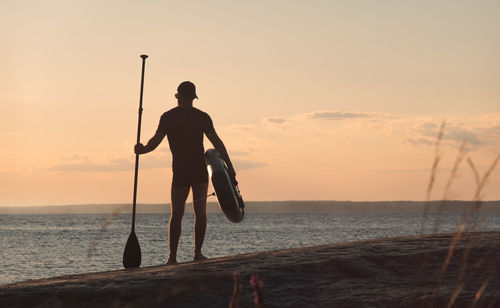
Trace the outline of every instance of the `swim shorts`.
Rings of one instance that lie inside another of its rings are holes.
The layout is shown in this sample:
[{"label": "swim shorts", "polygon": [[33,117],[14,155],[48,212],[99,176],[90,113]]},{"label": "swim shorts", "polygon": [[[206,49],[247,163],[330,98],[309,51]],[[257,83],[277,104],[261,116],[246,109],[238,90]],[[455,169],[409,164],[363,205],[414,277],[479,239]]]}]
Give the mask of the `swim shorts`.
[{"label": "swim shorts", "polygon": [[187,166],[185,165],[173,165],[173,172],[172,185],[181,186],[190,186],[195,184],[208,183],[208,173],[206,164],[203,161],[202,163],[192,164]]}]

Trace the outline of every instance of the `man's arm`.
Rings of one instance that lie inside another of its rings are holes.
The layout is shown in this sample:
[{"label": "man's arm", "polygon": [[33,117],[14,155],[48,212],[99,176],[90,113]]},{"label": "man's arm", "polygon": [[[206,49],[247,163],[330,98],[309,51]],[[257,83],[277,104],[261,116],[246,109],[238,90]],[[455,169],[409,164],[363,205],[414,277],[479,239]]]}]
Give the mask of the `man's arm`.
[{"label": "man's arm", "polygon": [[230,160],[226,149],[224,145],[224,144],[215,131],[216,130],[214,130],[205,133],[208,138],[214,147],[216,151],[220,154],[222,158],[225,162],[228,168],[229,174],[231,177],[234,183],[237,184],[236,179],[235,180],[236,173]]},{"label": "man's arm", "polygon": [[137,154],[144,154],[152,151],[156,149],[157,147],[162,141],[165,135],[157,132],[148,142],[145,147],[142,143],[137,144],[134,148],[134,152]]}]

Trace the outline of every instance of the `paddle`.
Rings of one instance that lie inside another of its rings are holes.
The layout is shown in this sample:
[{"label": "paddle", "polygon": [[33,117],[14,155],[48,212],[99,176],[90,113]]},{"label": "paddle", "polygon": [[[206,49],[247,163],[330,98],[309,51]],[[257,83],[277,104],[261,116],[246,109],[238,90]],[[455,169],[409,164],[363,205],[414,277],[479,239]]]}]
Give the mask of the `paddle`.
[{"label": "paddle", "polygon": [[[138,268],[141,263],[141,252],[139,243],[137,238],[135,234],[135,220],[136,208],[137,186],[138,176],[139,158],[139,154],[136,154],[135,165],[134,187],[132,221],[131,232],[127,241],[124,252],[123,257],[123,266],[126,268]],[[140,97],[139,110],[138,121],[137,142],[136,144],[140,143],[141,122],[142,114],[142,110],[143,90],[144,82],[145,62],[148,55],[141,55],[142,61],[142,69],[141,80]]]}]

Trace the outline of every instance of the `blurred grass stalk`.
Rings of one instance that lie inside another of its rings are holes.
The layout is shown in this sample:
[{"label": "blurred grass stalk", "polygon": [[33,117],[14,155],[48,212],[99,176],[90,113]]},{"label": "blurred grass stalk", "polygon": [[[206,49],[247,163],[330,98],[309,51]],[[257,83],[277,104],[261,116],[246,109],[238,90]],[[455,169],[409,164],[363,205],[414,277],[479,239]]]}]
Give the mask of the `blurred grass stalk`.
[{"label": "blurred grass stalk", "polygon": [[229,308],[239,308],[239,297],[241,290],[241,282],[240,273],[238,272],[233,272],[233,279],[234,283],[233,294],[231,300],[229,304]]},{"label": "blurred grass stalk", "polygon": [[[464,233],[479,230],[486,217],[481,215],[480,211],[483,198],[483,190],[487,182],[500,160],[500,154],[496,156],[488,169],[481,178],[478,171],[470,156],[467,155],[466,143],[465,140],[459,148],[455,162],[443,192],[443,197],[439,205],[434,226],[434,233],[438,232],[441,225],[444,206],[451,194],[451,187],[453,182],[457,175],[460,166],[465,157],[467,156],[467,161],[473,173],[476,185],[476,189],[473,198],[473,203],[464,214],[458,227],[451,241],[448,249],[448,253],[441,267],[436,285],[433,292],[429,306],[433,307],[440,288],[442,284],[444,275],[454,254],[456,248]],[[434,153],[434,158],[426,194],[426,198],[422,228],[422,234],[430,207],[430,201],[432,190],[436,181],[437,169],[442,157],[440,146],[445,132],[446,120],[442,121],[435,144]],[[471,248],[471,244],[468,239],[465,248],[460,264],[461,266],[457,281],[456,288],[449,301],[447,306],[452,307],[465,286],[464,278],[469,264],[468,260]],[[485,289],[493,278],[495,270],[492,270],[476,293],[473,301],[472,306],[476,306],[480,301]],[[475,266],[474,269],[478,269],[481,264],[492,252],[490,248]],[[422,271],[427,262],[430,252],[429,250],[420,265],[420,271]]]}]

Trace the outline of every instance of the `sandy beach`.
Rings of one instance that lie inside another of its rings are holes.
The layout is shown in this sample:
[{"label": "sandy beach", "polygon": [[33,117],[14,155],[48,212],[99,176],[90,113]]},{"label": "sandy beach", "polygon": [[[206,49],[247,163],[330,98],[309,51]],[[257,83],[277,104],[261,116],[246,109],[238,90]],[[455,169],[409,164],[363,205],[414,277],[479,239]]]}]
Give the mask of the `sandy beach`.
[{"label": "sandy beach", "polygon": [[[251,275],[256,274],[263,280],[263,302],[266,307],[417,307],[429,306],[442,307],[453,301],[455,307],[475,306],[480,307],[499,307],[500,298],[500,231],[467,233],[457,242],[454,250],[449,250],[454,234],[441,234],[381,239],[275,251],[259,252],[185,263],[174,266],[159,266],[57,277],[10,284],[0,286],[0,306],[5,307],[227,307],[231,299],[234,285],[233,272],[239,272],[243,281],[239,301],[240,307],[253,307],[253,292],[249,282]],[[449,263],[444,262],[449,256]]]}]

